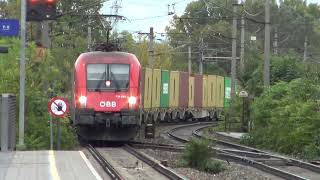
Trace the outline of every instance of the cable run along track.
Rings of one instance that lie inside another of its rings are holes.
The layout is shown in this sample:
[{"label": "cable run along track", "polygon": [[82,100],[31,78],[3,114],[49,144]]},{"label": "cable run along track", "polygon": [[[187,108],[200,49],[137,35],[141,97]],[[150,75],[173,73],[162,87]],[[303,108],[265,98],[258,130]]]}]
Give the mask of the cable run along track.
[{"label": "cable run along track", "polygon": [[[200,123],[196,125],[188,125],[175,128],[171,129],[168,133],[168,136],[179,142],[185,143],[189,142],[189,138],[196,137],[206,139],[213,141],[217,144],[226,148],[211,148],[216,152],[217,158],[225,160],[229,160],[238,163],[251,166],[258,169],[263,171],[285,179],[297,179],[301,180],[310,179],[320,179],[320,167],[315,165],[298,160],[281,156],[253,148],[215,139],[209,139],[200,134],[201,130],[207,127],[217,125],[217,123],[212,123],[202,124]],[[274,163],[283,163],[279,166],[275,167]],[[292,170],[299,171],[292,173]]]}]

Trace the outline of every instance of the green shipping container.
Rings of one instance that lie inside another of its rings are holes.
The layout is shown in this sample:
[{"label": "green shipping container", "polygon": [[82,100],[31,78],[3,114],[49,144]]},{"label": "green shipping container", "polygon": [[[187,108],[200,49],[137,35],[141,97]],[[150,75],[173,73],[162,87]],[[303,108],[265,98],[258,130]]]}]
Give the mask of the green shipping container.
[{"label": "green shipping container", "polygon": [[160,107],[165,108],[169,107],[169,87],[170,75],[169,71],[165,70],[162,70],[161,75],[161,86],[160,103]]},{"label": "green shipping container", "polygon": [[225,90],[224,88],[225,92],[224,107],[230,107],[231,95],[231,79],[229,77],[225,77],[224,83],[225,85]]}]

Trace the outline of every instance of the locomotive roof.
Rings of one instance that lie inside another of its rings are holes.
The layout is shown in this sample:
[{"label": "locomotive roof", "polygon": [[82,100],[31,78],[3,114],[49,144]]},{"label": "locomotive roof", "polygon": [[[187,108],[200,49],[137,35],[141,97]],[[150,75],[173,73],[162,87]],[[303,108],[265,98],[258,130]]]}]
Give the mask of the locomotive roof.
[{"label": "locomotive roof", "polygon": [[131,63],[139,63],[139,62],[134,54],[129,53],[125,52],[117,52],[119,51],[109,52],[95,51],[93,52],[89,52],[83,53],[78,57],[77,61],[88,62],[93,59],[98,59],[104,57],[121,57],[125,59],[127,61]]}]

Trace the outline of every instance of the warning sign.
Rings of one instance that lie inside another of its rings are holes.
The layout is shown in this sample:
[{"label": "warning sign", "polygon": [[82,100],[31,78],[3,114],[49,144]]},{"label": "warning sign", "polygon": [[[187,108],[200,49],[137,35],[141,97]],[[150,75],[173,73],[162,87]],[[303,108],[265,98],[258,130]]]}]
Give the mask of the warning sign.
[{"label": "warning sign", "polygon": [[52,99],[51,99],[48,105],[48,109],[51,115],[55,117],[64,117],[68,112],[69,107],[68,106],[67,101],[63,98],[56,97]]}]

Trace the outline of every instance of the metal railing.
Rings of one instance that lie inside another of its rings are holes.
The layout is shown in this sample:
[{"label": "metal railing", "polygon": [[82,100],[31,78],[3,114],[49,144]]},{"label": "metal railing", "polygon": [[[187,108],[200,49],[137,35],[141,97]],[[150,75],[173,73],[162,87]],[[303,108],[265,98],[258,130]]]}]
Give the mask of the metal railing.
[{"label": "metal railing", "polygon": [[11,94],[2,94],[0,97],[0,145],[1,151],[11,151],[15,150],[16,144],[16,112],[17,108],[16,103],[16,96]]}]

